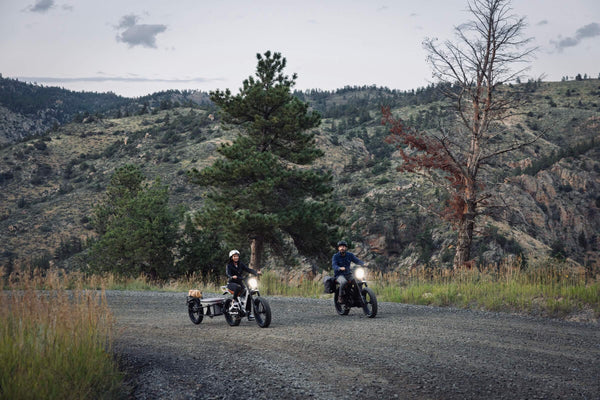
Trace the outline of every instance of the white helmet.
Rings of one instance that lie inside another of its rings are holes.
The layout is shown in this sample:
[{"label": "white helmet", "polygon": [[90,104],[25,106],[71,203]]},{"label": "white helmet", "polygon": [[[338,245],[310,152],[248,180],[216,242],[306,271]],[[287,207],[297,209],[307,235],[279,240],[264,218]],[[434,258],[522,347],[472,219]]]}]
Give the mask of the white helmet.
[{"label": "white helmet", "polygon": [[231,250],[229,253],[229,257],[230,259],[233,255],[238,254],[239,256],[240,252],[239,251],[234,249],[235,250]]}]

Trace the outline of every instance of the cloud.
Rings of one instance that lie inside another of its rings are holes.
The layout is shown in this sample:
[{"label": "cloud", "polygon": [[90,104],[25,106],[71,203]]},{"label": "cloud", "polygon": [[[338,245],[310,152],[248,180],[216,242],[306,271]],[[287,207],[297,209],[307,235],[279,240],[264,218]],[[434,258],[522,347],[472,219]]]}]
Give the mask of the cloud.
[{"label": "cloud", "polygon": [[548,20],[543,20],[539,22],[535,25],[540,26],[547,25],[549,23]]},{"label": "cloud", "polygon": [[559,52],[565,48],[578,46],[583,39],[597,37],[595,36],[600,36],[600,24],[596,23],[591,23],[578,29],[577,30],[574,37],[559,38],[559,41],[551,41],[551,42]]},{"label": "cloud", "polygon": [[591,37],[599,36],[600,34],[600,24],[596,23],[593,23],[586,25],[576,31],[576,36],[581,39]]},{"label": "cloud", "polygon": [[119,25],[117,25],[117,29],[124,29],[129,28],[136,25],[139,18],[139,17],[133,14],[129,14],[131,15],[126,15],[122,17],[119,23]]},{"label": "cloud", "polygon": [[157,24],[138,24],[139,17],[133,14],[129,14],[122,17],[116,29],[122,31],[116,35],[117,41],[127,43],[129,47],[140,46],[151,48],[156,48],[156,35],[167,30],[167,25]]},{"label": "cloud", "polygon": [[38,0],[34,5],[27,7],[27,11],[33,12],[44,13],[54,7],[54,0]]}]

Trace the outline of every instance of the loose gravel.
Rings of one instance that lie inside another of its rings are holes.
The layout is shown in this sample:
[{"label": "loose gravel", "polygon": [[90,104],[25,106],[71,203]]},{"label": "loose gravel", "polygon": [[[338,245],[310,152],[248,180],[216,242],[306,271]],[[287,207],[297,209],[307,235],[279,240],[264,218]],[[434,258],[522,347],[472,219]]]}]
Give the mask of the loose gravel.
[{"label": "loose gravel", "polygon": [[267,297],[273,313],[271,326],[264,329],[245,319],[236,327],[230,327],[222,316],[204,319],[200,325],[193,325],[187,314],[186,293],[108,291],[107,300],[116,318],[115,350],[125,371],[133,399],[456,399],[600,399],[600,331],[598,323],[578,323],[497,313],[386,303],[380,303],[377,318],[366,318],[360,309],[353,308],[348,316],[337,316],[331,299]]}]

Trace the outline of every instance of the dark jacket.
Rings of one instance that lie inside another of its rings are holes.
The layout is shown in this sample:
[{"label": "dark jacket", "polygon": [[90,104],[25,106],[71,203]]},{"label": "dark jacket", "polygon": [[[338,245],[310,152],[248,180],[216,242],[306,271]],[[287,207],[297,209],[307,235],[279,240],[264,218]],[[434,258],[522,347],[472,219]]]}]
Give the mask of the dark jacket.
[{"label": "dark jacket", "polygon": [[[340,275],[347,275],[351,274],[351,270],[350,265],[353,261],[355,264],[364,265],[364,262],[357,258],[354,254],[350,252],[346,252],[344,256],[339,252],[333,255],[332,261],[332,265],[334,272],[334,277],[336,278]],[[343,271],[340,270],[340,267],[345,267],[345,270]]]},{"label": "dark jacket", "polygon": [[[249,273],[254,275],[258,275],[257,271],[248,267],[240,261],[237,266],[231,261],[227,265],[226,269],[226,273],[229,279],[228,283],[229,282],[237,283],[238,284],[243,285],[242,277],[244,274],[244,272]],[[232,276],[237,276],[237,279],[233,279]]]}]

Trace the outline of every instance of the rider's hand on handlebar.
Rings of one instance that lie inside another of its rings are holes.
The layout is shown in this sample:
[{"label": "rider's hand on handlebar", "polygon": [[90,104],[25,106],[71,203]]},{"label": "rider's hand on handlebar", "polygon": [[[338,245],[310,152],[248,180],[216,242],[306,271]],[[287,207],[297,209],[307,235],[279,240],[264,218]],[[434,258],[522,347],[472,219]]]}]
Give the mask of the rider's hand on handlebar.
[{"label": "rider's hand on handlebar", "polygon": [[341,271],[345,271],[345,267],[341,267],[339,268]]},{"label": "rider's hand on handlebar", "polygon": [[234,275],[233,277],[232,275],[232,279],[237,279],[238,278],[237,275]]}]

